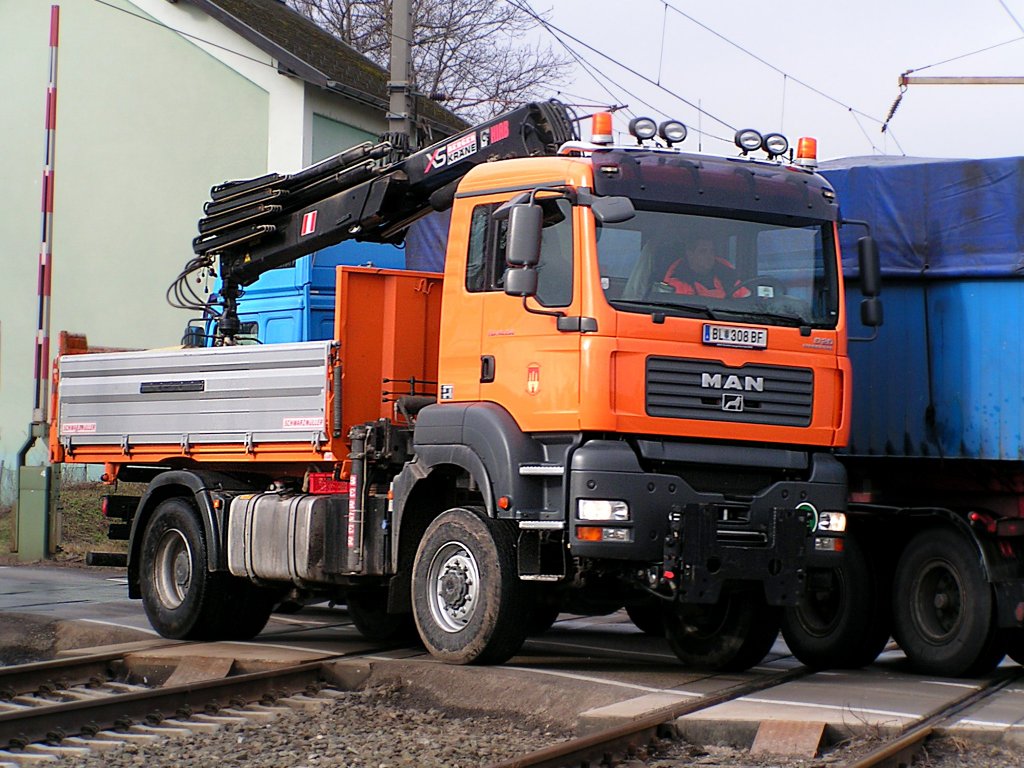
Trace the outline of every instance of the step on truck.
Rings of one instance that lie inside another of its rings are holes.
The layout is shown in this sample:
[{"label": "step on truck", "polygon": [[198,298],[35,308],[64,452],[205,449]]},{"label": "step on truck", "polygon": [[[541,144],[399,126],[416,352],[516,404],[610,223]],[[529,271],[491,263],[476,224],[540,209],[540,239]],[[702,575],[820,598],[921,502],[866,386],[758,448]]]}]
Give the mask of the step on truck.
[{"label": "step on truck", "polygon": [[[681,152],[682,124],[634,120],[632,147],[612,144],[610,114],[596,116],[593,141],[578,140],[575,116],[558,102],[529,104],[425,149],[401,155],[390,143],[362,145],[293,175],[272,175],[214,186],[174,296],[217,326],[215,347],[61,356],[55,366],[52,461],[102,463],[107,481],[147,481],[142,498],[112,494],[106,504],[129,543],[128,586],[161,636],[176,638],[240,638],[257,634],[278,602],[311,597],[345,602],[357,628],[371,639],[417,635],[434,656],[452,663],[500,663],[517,652],[529,632],[547,629],[561,610],[598,615],[623,608],[643,630],[664,635],[682,662],[718,669],[746,669],[766,656],[782,624],[797,654],[840,667],[872,659],[885,640],[870,621],[806,630],[807,586],[851,556],[845,536],[848,482],[834,451],[848,439],[851,389],[835,195],[821,176],[785,159],[784,137],[747,131],[737,137],[743,155],[724,158]],[[346,238],[396,243],[416,217],[448,207],[451,218],[444,274],[343,267],[338,270],[333,339],[266,346],[240,343],[237,300],[258,275]],[[715,275],[687,284],[686,252],[702,239]],[[216,305],[201,301],[188,282],[216,270],[222,284]],[[880,322],[876,297],[861,304],[867,322]],[[874,246],[867,238],[860,246],[870,271]]]}]

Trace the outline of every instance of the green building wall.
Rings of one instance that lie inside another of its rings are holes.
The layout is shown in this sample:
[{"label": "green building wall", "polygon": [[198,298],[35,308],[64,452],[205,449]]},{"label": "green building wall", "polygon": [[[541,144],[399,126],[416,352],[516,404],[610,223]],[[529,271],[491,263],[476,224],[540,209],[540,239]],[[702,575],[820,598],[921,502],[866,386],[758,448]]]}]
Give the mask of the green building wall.
[{"label": "green building wall", "polygon": [[[85,333],[93,345],[142,348],[176,345],[190,314],[168,306],[165,291],[190,256],[195,226],[212,183],[264,173],[267,165],[268,93],[178,34],[151,20],[128,0],[108,0],[115,8],[89,0],[61,0],[53,245],[51,337],[54,347],[60,330]],[[44,102],[48,77],[50,4],[39,0],[0,0],[0,209],[0,504],[13,499],[16,455],[27,438],[33,403],[33,357],[37,315],[37,271],[41,226],[40,191],[44,150]],[[45,461],[45,446],[36,446],[29,463]]]}]

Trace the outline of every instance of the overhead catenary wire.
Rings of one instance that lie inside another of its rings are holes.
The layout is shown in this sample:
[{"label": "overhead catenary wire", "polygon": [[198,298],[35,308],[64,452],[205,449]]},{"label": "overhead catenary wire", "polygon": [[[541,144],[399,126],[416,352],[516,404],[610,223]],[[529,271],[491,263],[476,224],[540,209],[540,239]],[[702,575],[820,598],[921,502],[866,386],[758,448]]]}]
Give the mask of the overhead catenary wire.
[{"label": "overhead catenary wire", "polygon": [[736,130],[736,126],[725,120],[703,109],[696,104],[675,92],[661,85],[646,75],[618,61],[549,21],[535,12],[526,0],[505,0],[510,4],[527,14],[548,31],[555,31],[591,52],[609,61],[634,76],[679,100],[718,123],[731,130]]}]

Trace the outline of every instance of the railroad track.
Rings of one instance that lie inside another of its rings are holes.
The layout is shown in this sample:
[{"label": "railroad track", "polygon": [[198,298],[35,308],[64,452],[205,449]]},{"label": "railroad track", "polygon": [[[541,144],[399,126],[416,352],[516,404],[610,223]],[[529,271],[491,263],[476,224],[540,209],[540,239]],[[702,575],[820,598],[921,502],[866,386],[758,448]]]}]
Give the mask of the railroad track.
[{"label": "railroad track", "polygon": [[[582,737],[564,741],[530,753],[492,764],[489,768],[586,768],[601,765],[614,765],[617,761],[636,755],[665,735],[673,736],[671,725],[677,718],[769,689],[811,674],[811,670],[803,667],[741,684],[694,701],[689,701],[653,711],[641,719]],[[843,764],[843,768],[906,768],[923,748],[927,739],[943,724],[965,710],[984,701],[1013,683],[1024,679],[1024,671],[1016,669],[1006,674],[988,681],[981,687],[946,704],[869,752]]]},{"label": "railroad track", "polygon": [[701,698],[657,709],[630,723],[555,744],[522,756],[492,764],[489,768],[564,768],[579,766],[586,768],[593,765],[612,764],[612,757],[618,755],[632,755],[658,738],[667,725],[680,717],[783,684],[811,674],[811,669],[801,667],[740,684]]},{"label": "railroad track", "polygon": [[1024,672],[1019,668],[1015,668],[1005,674],[987,681],[982,687],[960,697],[926,716],[919,722],[906,728],[902,732],[871,751],[845,764],[842,768],[900,768],[911,764],[915,756],[921,752],[928,738],[934,734],[941,726],[965,710],[986,700],[1013,683],[1020,681],[1024,676]]},{"label": "railroad track", "polygon": [[[296,697],[320,694],[329,683],[324,664],[354,655],[349,653],[333,654],[311,661],[288,663],[266,670],[175,683],[172,665],[163,676],[142,685],[128,667],[129,652],[113,652],[0,668],[0,765],[19,762],[28,754],[53,754],[89,748],[90,743],[130,740],[140,729],[158,736],[161,728],[203,727],[195,724],[216,720],[215,714],[228,710],[234,716],[244,716],[246,707],[279,703],[301,704]],[[172,643],[146,649],[152,651],[194,644]]]}]

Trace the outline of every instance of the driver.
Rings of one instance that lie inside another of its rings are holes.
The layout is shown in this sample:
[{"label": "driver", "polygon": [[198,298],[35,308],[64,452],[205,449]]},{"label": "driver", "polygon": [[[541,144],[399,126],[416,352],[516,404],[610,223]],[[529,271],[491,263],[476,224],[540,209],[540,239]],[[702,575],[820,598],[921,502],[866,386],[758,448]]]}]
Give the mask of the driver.
[{"label": "driver", "polygon": [[748,297],[752,293],[738,280],[734,267],[725,260],[717,256],[712,238],[702,237],[690,243],[685,249],[683,257],[675,260],[668,268],[661,282],[672,287],[677,294],[704,296],[715,298],[724,298],[728,295],[734,298]]}]

